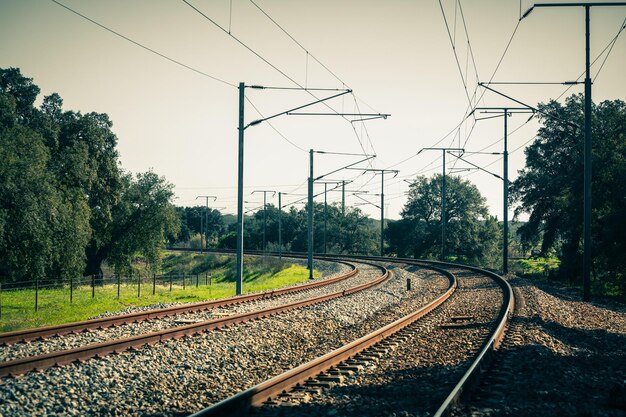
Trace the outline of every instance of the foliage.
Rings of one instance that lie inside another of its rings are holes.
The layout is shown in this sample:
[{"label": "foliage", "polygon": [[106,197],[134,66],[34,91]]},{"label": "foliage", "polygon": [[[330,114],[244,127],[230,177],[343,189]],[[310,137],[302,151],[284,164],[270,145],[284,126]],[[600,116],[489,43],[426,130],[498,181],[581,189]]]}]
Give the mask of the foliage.
[{"label": "foliage", "polygon": [[557,258],[545,258],[541,257],[539,258],[521,259],[515,262],[520,266],[522,276],[529,277],[549,277],[554,271],[558,270],[560,262]]},{"label": "foliage", "polygon": [[180,227],[178,216],[170,202],[173,197],[173,185],[169,183],[163,178],[150,171],[137,175],[135,180],[133,176],[128,174],[123,176],[123,185],[120,203],[115,206],[113,212],[113,226],[112,238],[109,243],[107,260],[115,267],[117,273],[124,273],[130,270],[133,261],[139,254],[144,258],[152,271],[157,271],[160,261],[160,250],[164,248],[165,234],[176,235]]},{"label": "foliage", "polygon": [[116,148],[117,138],[111,129],[112,123],[106,114],[64,111],[62,98],[56,93],[44,97],[40,108],[33,107],[40,90],[16,68],[0,69],[0,158],[3,162],[0,166],[0,276],[11,281],[51,278],[59,281],[84,274],[99,274],[104,260],[108,258],[119,268],[128,267],[135,256],[142,256],[156,266],[158,250],[163,246],[165,233],[174,236],[178,231],[178,220],[171,205],[172,186],[152,172],[132,176],[121,171]]},{"label": "foliage", "polygon": [[[473,184],[456,176],[446,176],[446,257],[454,257],[457,261],[488,266],[494,265],[498,258],[499,252],[500,232],[497,220],[489,215],[484,198]],[[431,178],[420,176],[410,186],[408,200],[401,213],[401,220],[389,224],[387,235],[390,245],[390,250],[402,257],[429,258],[439,258],[441,253],[441,198],[442,176],[437,174]]]},{"label": "foliage", "polygon": [[[511,187],[512,197],[517,204],[516,215],[525,212],[530,214],[529,222],[519,229],[523,240],[527,242],[541,237],[543,254],[555,248],[561,261],[559,270],[561,277],[573,282],[581,278],[582,260],[583,184],[583,161],[584,131],[562,121],[572,122],[584,126],[583,96],[579,94],[567,98],[564,105],[555,101],[540,105],[542,126],[534,143],[526,149],[526,166]],[[623,254],[626,250],[626,193],[626,104],[620,100],[602,102],[592,108],[593,149],[592,204],[592,248],[594,259],[592,271],[597,278],[620,285],[626,293],[626,258]]]},{"label": "foliage", "polygon": [[[339,253],[372,254],[377,253],[379,233],[373,222],[357,208],[347,208],[344,217],[338,204],[327,205],[326,210],[324,204],[314,203],[314,252],[319,253]],[[263,246],[263,231],[265,227],[266,250],[278,251],[279,245],[279,212],[277,207],[267,204],[265,215],[262,209],[250,216],[244,217],[244,244],[246,250],[261,250]],[[308,245],[308,218],[306,206],[299,210],[292,206],[288,210],[283,209],[280,216],[283,250],[289,250],[297,252],[306,252]],[[217,248],[236,249],[236,223],[231,223],[219,234]]]}]

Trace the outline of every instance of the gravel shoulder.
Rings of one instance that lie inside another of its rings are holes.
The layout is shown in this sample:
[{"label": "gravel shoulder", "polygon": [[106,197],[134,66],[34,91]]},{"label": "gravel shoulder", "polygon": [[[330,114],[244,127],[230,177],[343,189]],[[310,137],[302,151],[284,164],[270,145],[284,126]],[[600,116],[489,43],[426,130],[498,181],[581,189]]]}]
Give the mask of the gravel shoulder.
[{"label": "gravel shoulder", "polygon": [[505,341],[483,383],[466,406],[459,410],[459,415],[494,416],[517,416],[522,415],[545,416],[567,415],[572,416],[626,416],[626,306],[614,303],[584,303],[577,294],[551,287],[543,282],[540,288],[528,280],[515,278],[510,281],[516,293],[517,310],[506,336]]}]

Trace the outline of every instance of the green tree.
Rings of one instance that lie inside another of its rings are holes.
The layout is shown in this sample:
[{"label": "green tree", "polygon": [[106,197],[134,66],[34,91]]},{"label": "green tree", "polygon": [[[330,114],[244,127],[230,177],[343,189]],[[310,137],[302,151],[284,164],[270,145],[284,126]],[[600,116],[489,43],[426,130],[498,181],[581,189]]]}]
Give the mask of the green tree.
[{"label": "green tree", "polygon": [[[583,179],[583,153],[584,131],[562,121],[566,120],[584,126],[583,96],[579,94],[568,97],[564,104],[553,101],[539,106],[543,113],[551,116],[540,115],[542,126],[535,141],[526,150],[526,165],[511,187],[511,196],[517,204],[516,214],[529,213],[529,221],[518,230],[525,243],[541,237],[543,254],[555,249],[561,261],[560,276],[573,282],[581,277],[582,263]],[[593,185],[592,236],[594,260],[592,271],[596,277],[606,277],[605,282],[620,286],[626,292],[624,272],[626,265],[623,254],[626,247],[626,198],[626,104],[620,100],[602,102],[592,109],[593,145]]]},{"label": "green tree", "polygon": [[158,265],[158,249],[162,247],[165,234],[173,236],[178,232],[178,219],[171,205],[172,186],[152,172],[139,175],[135,178],[121,173],[116,147],[117,139],[112,130],[112,123],[106,114],[64,111],[62,98],[56,93],[45,97],[39,109],[33,106],[40,89],[15,68],[0,69],[0,226],[0,274],[14,281],[47,278],[60,281],[66,277],[100,273],[102,262],[108,258],[119,269],[127,267],[136,256],[141,255],[152,265]]},{"label": "green tree", "polygon": [[104,248],[106,249],[106,259],[112,264],[118,273],[128,272],[132,267],[133,261],[142,257],[152,269],[156,270],[160,264],[160,251],[165,247],[165,235],[176,236],[180,229],[180,222],[172,203],[173,193],[173,185],[150,170],[149,172],[141,173],[134,177],[128,174],[122,176],[123,189],[120,203],[113,207],[113,229],[111,234],[112,238]]},{"label": "green tree", "polygon": [[[488,266],[492,266],[497,258],[500,239],[500,230],[496,219],[489,215],[485,199],[473,184],[456,176],[446,176],[446,255],[458,261]],[[439,258],[441,251],[441,197],[442,175],[436,175],[431,178],[419,177],[410,186],[408,200],[401,213],[402,220],[389,224],[387,232],[387,237],[390,243],[390,248],[399,256],[411,256],[417,258]]]}]

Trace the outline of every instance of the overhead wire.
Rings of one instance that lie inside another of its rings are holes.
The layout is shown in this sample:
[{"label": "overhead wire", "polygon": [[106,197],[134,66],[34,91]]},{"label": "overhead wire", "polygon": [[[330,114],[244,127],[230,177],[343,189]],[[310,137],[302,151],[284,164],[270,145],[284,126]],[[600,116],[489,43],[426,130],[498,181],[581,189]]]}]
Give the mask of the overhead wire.
[{"label": "overhead wire", "polygon": [[312,54],[286,30],[275,20],[263,9],[253,0],[249,0],[253,5],[275,25],[295,43],[303,50],[304,50],[308,58],[309,56],[322,67],[341,83],[347,87],[347,85],[344,81]]},{"label": "overhead wire", "polygon": [[[281,25],[253,0],[249,0],[258,10],[288,37],[300,48],[306,53],[306,58],[305,87],[308,82],[308,63],[309,57],[319,64],[323,68],[345,87],[350,88],[346,83],[327,66],[323,63],[315,56]],[[375,149],[365,125],[365,133],[373,153],[375,153]],[[361,142],[361,138],[351,122],[354,132],[359,142]],[[353,92],[352,94],[355,100],[356,108],[360,114],[360,109],[356,100],[356,96]],[[366,155],[367,151],[361,143],[361,148]],[[372,165],[371,161],[367,161],[370,168]],[[368,105],[368,107],[372,107]]]},{"label": "overhead wire", "polygon": [[[464,113],[461,121],[448,133],[428,147],[434,147],[438,145],[453,133],[457,131],[465,122],[468,116],[477,106],[477,103],[481,102],[487,90],[483,90],[478,98],[474,102],[476,104],[472,104],[473,100],[469,100],[468,106]],[[504,50],[501,55],[496,66],[489,79],[489,83],[493,80],[503,61],[518,30],[520,24],[519,19],[509,38]],[[420,153],[417,153],[397,163],[390,165],[389,168],[397,166],[417,156]],[[465,142],[466,144],[474,130],[472,129]],[[478,93],[478,85],[477,83],[473,96]],[[443,8],[440,0],[439,1],[443,13]]]},{"label": "overhead wire", "polygon": [[596,80],[603,68],[608,58],[612,51],[619,36],[624,29],[626,29],[626,18],[625,18],[620,27],[620,28],[618,32],[610,43],[610,48],[607,53],[601,65],[592,81],[593,83]]},{"label": "overhead wire", "polygon": [[[185,4],[214,25],[250,52],[268,65],[294,84],[301,88],[304,91],[319,101],[319,97],[314,94],[285,72],[272,63],[237,37],[228,31],[214,20],[192,4],[187,0],[182,0]],[[321,104],[328,108],[336,114],[341,115],[335,109],[323,101]],[[357,139],[361,146],[362,150],[366,153],[360,138],[357,134]],[[344,116],[340,116],[349,123],[351,121]]]},{"label": "overhead wire", "polygon": [[[266,120],[265,122],[283,139],[291,145],[297,149],[303,152],[308,152],[307,150],[301,147],[292,141],[288,138],[274,126],[271,122]],[[255,104],[251,101],[247,95],[244,95],[245,99],[253,108],[259,115],[261,118],[265,118],[264,114],[259,110]]]},{"label": "overhead wire", "polygon": [[463,76],[463,72],[461,67],[456,49],[455,43],[453,39],[443,5],[441,0],[439,0],[439,3],[442,14],[447,32],[452,48],[455,59],[459,72],[466,96],[468,100],[469,105],[472,106],[472,101],[470,98],[465,77]]},{"label": "overhead wire", "polygon": [[[590,64],[592,66],[607,52],[601,65],[592,82],[595,82],[614,46],[621,33],[626,29],[626,17],[621,24],[616,34]],[[535,134],[534,136],[513,150],[508,153],[511,154],[521,149],[537,137]],[[575,84],[571,84],[554,100],[557,101],[571,89]],[[491,147],[500,142],[504,138],[502,138],[497,141],[479,150],[479,151],[483,151]],[[511,135],[528,123],[530,120],[529,118],[526,122],[508,134]],[[502,160],[502,157],[501,157],[484,166],[486,168]],[[584,71],[574,80],[577,82],[585,75],[586,71]],[[466,177],[474,174],[476,172],[471,172],[469,173],[462,176]]]},{"label": "overhead wire", "polygon": [[213,80],[232,87],[238,87],[234,84],[229,82],[183,63],[151,48],[128,37],[102,24],[56,0],[50,0],[50,1],[84,19],[117,36],[137,46],[173,63]]}]

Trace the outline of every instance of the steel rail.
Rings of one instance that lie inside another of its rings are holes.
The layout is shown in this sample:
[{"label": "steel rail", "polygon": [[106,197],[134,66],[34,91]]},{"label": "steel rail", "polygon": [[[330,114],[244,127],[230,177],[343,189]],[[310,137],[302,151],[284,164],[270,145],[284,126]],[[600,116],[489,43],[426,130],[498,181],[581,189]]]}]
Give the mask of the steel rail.
[{"label": "steel rail", "polygon": [[465,269],[485,275],[494,280],[501,288],[503,292],[503,302],[496,321],[495,329],[489,338],[485,341],[467,370],[432,417],[438,417],[449,415],[455,405],[459,403],[465,393],[478,383],[482,372],[489,364],[493,356],[493,352],[497,350],[505,336],[508,318],[513,316],[515,307],[515,299],[514,294],[510,285],[503,277],[491,271],[472,266],[446,262],[426,260],[416,260],[408,258],[388,258],[372,256],[352,256],[351,259],[363,259],[381,261],[386,259],[388,261],[392,260],[400,262],[405,262],[420,265],[437,265],[441,267]]},{"label": "steel rail", "polygon": [[19,375],[34,370],[39,370],[54,366],[64,365],[76,361],[83,361],[90,358],[121,352],[127,349],[150,345],[168,340],[181,338],[185,336],[203,333],[232,325],[281,313],[287,311],[331,300],[337,298],[350,295],[379,285],[390,277],[390,272],[382,266],[370,264],[381,269],[383,274],[379,277],[367,283],[362,284],[340,291],[282,305],[230,316],[139,335],[128,338],[113,340],[81,346],[76,348],[23,358],[0,363],[0,377]]},{"label": "steel rail", "polygon": [[497,350],[504,339],[508,320],[509,317],[513,316],[515,307],[515,299],[512,288],[506,279],[499,275],[491,271],[485,269],[467,265],[446,262],[426,260],[416,260],[408,258],[388,258],[372,256],[352,256],[351,259],[363,259],[380,261],[385,260],[389,261],[393,259],[394,261],[412,263],[418,265],[437,265],[441,267],[465,269],[485,275],[493,279],[501,288],[503,292],[503,302],[496,321],[495,329],[489,338],[485,341],[467,370],[432,417],[438,417],[449,415],[455,405],[460,402],[464,394],[477,384],[484,369],[488,368],[493,356],[493,352]]},{"label": "steel rail", "polygon": [[[453,293],[458,286],[456,278],[452,273],[436,267],[428,267],[449,277],[450,284],[446,292],[427,305],[367,335],[331,352],[250,388],[194,414],[190,417],[225,416],[223,415],[235,416],[246,415],[251,407],[260,405],[273,397],[302,383],[320,373],[351,358],[366,349],[371,347],[409,325],[444,303]],[[391,259],[383,259],[387,262]]]},{"label": "steel rail", "polygon": [[68,323],[64,324],[40,327],[0,333],[0,346],[5,346],[20,342],[27,342],[33,340],[76,333],[91,329],[98,329],[170,316],[194,312],[204,311],[226,306],[230,306],[253,301],[261,300],[286,294],[299,292],[335,283],[353,276],[358,272],[354,265],[344,261],[336,261],[350,266],[352,270],[344,274],[331,278],[290,287],[220,299],[216,300],[191,303],[159,309],[155,309],[118,315],[114,316]]}]

